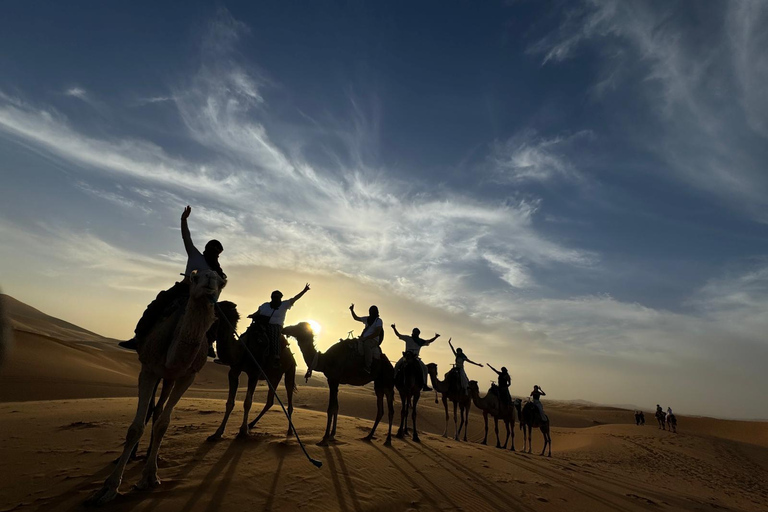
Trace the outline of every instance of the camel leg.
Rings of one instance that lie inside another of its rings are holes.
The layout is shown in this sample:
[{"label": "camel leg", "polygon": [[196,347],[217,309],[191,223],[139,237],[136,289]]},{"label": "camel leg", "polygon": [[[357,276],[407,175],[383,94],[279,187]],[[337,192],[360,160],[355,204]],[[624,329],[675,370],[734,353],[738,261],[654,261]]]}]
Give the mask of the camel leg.
[{"label": "camel leg", "polygon": [[445,427],[444,432],[442,436],[443,437],[447,438],[448,425],[449,421],[449,414],[448,410],[447,397],[443,394],[442,401],[444,406],[445,416]]},{"label": "camel leg", "polygon": [[272,387],[269,388],[264,408],[260,412],[255,419],[248,424],[249,429],[253,428],[256,424],[269,409],[273,406],[274,402],[274,398],[275,394]]},{"label": "camel leg", "polygon": [[383,416],[384,410],[383,404],[384,398],[384,391],[380,389],[376,390],[377,402],[377,412],[374,424],[368,436],[366,436],[365,440],[373,440],[375,432],[380,421]]},{"label": "camel leg", "polygon": [[397,432],[396,437],[401,439],[405,436],[404,430],[404,426],[407,422],[408,409],[407,408],[407,398],[405,397],[405,393],[401,392],[400,394],[401,402],[401,419],[399,428]]},{"label": "camel leg", "polygon": [[127,432],[126,439],[122,453],[114,469],[101,488],[89,497],[86,503],[92,505],[101,505],[114,499],[118,494],[118,490],[126,464],[134,448],[142,437],[145,426],[145,420],[156,385],[159,379],[148,369],[142,368],[138,381],[138,404],[136,414]]},{"label": "camel leg", "polygon": [[[173,387],[173,381],[162,380],[163,383],[160,395],[155,405],[152,409],[152,423],[154,428],[155,421],[157,422]],[[145,459],[149,456],[154,439],[153,429],[150,430],[150,442],[146,452]],[[138,447],[138,443],[134,449],[134,456]]]},{"label": "camel leg", "polygon": [[484,437],[483,441],[479,444],[486,445],[487,445],[488,425],[488,413],[485,411],[483,411],[484,425]]},{"label": "camel leg", "polygon": [[225,413],[221,423],[216,432],[207,438],[208,441],[216,441],[222,438],[226,425],[231,413],[234,408],[237,390],[239,385],[239,377],[241,372],[231,367],[228,373],[229,392],[225,408]]},{"label": "camel leg", "polygon": [[[458,404],[455,400],[453,403],[454,409],[453,413],[454,423],[454,440],[459,440],[459,429],[458,425],[457,412]],[[463,420],[463,415],[462,418]]]},{"label": "camel leg", "polygon": [[494,427],[497,440],[497,444],[496,446],[497,448],[501,448],[500,440],[499,435],[498,421],[498,417],[494,416]]},{"label": "camel leg", "polygon": [[[506,428],[506,437],[504,447],[505,449],[507,441],[511,441],[510,443],[510,450],[515,452],[514,439],[514,422],[507,420],[505,424]],[[510,439],[511,436],[511,440]]]},{"label": "camel leg", "polygon": [[[405,400],[405,419],[403,422],[401,416],[401,422],[403,426],[403,433],[406,438],[409,434],[408,420],[407,419],[410,411],[411,405],[411,397],[407,396]],[[401,399],[402,402],[402,396]]]},{"label": "camel leg", "polygon": [[[290,371],[286,372],[284,381],[286,389],[287,394],[288,408],[288,415],[292,420],[293,406],[293,395],[295,388],[295,365]],[[289,424],[286,436],[290,437],[293,435],[293,431],[289,422]]]},{"label": "camel leg", "polygon": [[412,438],[414,442],[420,442],[420,438],[419,438],[416,424],[417,416],[417,404],[420,398],[420,394],[416,394],[413,398],[413,402],[412,406],[413,412],[412,411],[413,432],[413,436]]},{"label": "camel leg", "polygon": [[465,417],[465,419],[463,419],[464,429],[464,434],[463,441],[467,443],[468,437],[468,430],[469,414],[471,406],[471,403],[468,403],[465,407],[464,411]]},{"label": "camel leg", "polygon": [[394,415],[394,389],[390,389],[385,391],[387,400],[388,410],[388,432],[387,437],[384,444],[387,446],[391,445],[391,434]]},{"label": "camel leg", "polygon": [[196,374],[192,373],[176,380],[169,396],[167,405],[165,406],[159,419],[153,426],[153,432],[155,441],[152,446],[141,479],[136,485],[136,489],[148,489],[158,485],[160,482],[157,476],[157,468],[159,448],[170,423],[172,411],[183,395],[195,380]]},{"label": "camel leg", "polygon": [[248,417],[253,401],[253,395],[258,381],[258,377],[254,375],[255,376],[248,375],[248,379],[246,395],[244,401],[243,408],[244,412],[242,425],[238,434],[238,438],[247,438],[249,434]]},{"label": "camel leg", "polygon": [[329,402],[327,412],[327,421],[326,430],[323,439],[317,444],[320,446],[326,446],[331,436],[331,427],[334,420],[334,416],[338,411],[338,383],[329,381]]}]

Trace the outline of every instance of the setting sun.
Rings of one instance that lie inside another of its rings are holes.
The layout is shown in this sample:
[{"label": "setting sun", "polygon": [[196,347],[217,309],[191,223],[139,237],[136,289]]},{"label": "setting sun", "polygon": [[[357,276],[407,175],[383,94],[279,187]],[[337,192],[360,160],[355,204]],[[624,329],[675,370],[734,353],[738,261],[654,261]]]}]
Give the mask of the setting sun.
[{"label": "setting sun", "polygon": [[320,333],[322,329],[321,325],[316,321],[314,320],[307,320],[307,321],[310,325],[314,334],[316,335],[320,334]]}]

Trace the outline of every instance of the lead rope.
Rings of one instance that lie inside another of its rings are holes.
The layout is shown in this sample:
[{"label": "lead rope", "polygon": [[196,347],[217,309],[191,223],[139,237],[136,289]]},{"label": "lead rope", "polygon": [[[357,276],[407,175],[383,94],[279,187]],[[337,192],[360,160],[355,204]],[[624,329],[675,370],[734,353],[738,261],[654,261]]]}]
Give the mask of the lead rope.
[{"label": "lead rope", "polygon": [[317,468],[321,468],[323,463],[321,461],[314,459],[309,455],[304,446],[295,427],[292,422],[292,420],[285,407],[268,378],[266,373],[245,343],[237,333],[234,326],[224,314],[216,302],[215,305],[220,314],[220,317],[224,319],[232,330],[235,337],[239,341],[258,369],[264,376],[268,386],[273,393],[275,398],[281,407],[288,420],[289,425],[295,436],[298,443],[307,459]]}]

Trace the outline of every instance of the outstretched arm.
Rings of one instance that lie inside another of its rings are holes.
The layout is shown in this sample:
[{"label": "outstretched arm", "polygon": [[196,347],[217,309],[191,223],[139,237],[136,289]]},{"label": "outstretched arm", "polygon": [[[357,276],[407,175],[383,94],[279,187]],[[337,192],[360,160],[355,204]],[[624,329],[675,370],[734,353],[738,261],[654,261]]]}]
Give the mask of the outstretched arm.
[{"label": "outstretched arm", "polygon": [[451,349],[454,355],[455,357],[456,355],[456,351],[453,346],[451,342],[452,338],[451,339],[450,337],[448,342]]},{"label": "outstretched arm", "polygon": [[292,305],[302,297],[306,292],[310,290],[310,286],[308,282],[302,291],[295,296],[291,299],[290,300]]},{"label": "outstretched arm", "polygon": [[471,364],[475,365],[479,367],[484,367],[483,365],[472,361],[468,359],[466,359],[466,363],[467,362]]},{"label": "outstretched arm", "polygon": [[354,320],[358,321],[362,321],[360,316],[359,318],[359,316],[355,314],[354,309],[354,302],[349,308],[350,311]]},{"label": "outstretched arm", "polygon": [[424,345],[428,345],[435,341],[436,339],[440,337],[440,336],[441,335],[436,333],[434,337],[428,340],[425,340]]},{"label": "outstretched arm", "polygon": [[191,236],[190,229],[189,231],[187,220],[191,213],[191,206],[187,205],[181,216],[181,231],[182,237],[185,247],[186,252],[189,254],[195,250],[195,247],[192,241]]},{"label": "outstretched arm", "polygon": [[489,364],[491,363],[487,363],[487,366],[492,370],[498,375],[500,376],[501,374],[501,372],[497,371],[494,367]]}]

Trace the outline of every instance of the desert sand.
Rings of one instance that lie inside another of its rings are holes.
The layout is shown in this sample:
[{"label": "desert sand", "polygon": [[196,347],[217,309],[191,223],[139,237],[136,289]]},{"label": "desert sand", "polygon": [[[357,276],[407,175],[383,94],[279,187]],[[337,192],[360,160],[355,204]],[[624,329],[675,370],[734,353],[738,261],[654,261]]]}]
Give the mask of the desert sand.
[{"label": "desert sand", "polygon": [[[373,389],[342,387],[337,442],[328,448],[315,446],[324,432],[327,395],[322,379],[314,378],[308,385],[300,378],[294,422],[311,455],[325,463],[319,470],[306,462],[294,438],[285,437],[287,421],[278,407],[272,409],[245,440],[235,439],[242,412],[238,403],[223,441],[209,444],[205,438],[216,430],[224,410],[227,368],[209,362],[177,408],[161,450],[160,487],[147,493],[131,490],[141,471],[142,462],[130,462],[120,489],[124,494],[108,506],[110,510],[511,510],[515,511],[684,510],[768,510],[768,423],[679,416],[679,434],[658,430],[651,411],[646,411],[646,427],[636,427],[631,410],[578,403],[545,401],[553,426],[553,457],[540,457],[542,434],[534,432],[533,455],[496,450],[492,424],[488,447],[478,444],[483,436],[483,419],[474,408],[470,419],[468,444],[441,437],[445,418],[432,393],[425,393],[419,405],[419,426],[423,443],[394,439],[391,447],[382,446],[387,424],[380,425],[377,439],[370,444],[360,440],[369,430],[375,411]],[[137,354],[119,349],[114,341],[47,315],[5,296],[6,309],[14,329],[14,344],[0,373],[0,510],[79,510],[87,496],[100,487],[118,454],[137,402],[134,397],[138,367]],[[260,385],[251,417],[261,408],[266,392]],[[522,449],[522,432],[515,427],[515,447]],[[147,448],[148,431],[139,448]],[[400,419],[397,401],[395,423]]]}]

